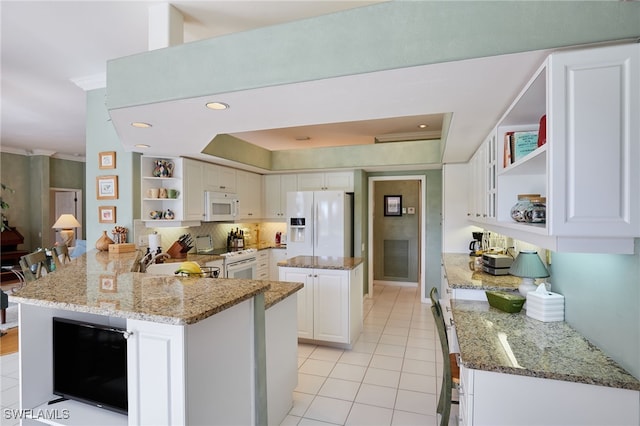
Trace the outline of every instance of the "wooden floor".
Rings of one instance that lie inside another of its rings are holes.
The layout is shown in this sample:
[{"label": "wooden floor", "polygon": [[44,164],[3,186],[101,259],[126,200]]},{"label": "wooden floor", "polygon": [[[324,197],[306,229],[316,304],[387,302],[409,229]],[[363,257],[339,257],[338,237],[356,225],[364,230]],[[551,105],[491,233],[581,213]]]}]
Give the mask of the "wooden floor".
[{"label": "wooden floor", "polygon": [[19,348],[18,327],[14,327],[6,331],[6,334],[3,334],[0,338],[0,356],[9,354],[17,352]]}]

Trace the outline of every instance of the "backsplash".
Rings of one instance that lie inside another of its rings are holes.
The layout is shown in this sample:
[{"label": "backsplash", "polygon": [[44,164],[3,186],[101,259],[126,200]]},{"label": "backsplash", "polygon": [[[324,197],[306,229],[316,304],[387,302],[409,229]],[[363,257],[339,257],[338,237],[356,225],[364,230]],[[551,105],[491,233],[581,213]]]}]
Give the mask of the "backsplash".
[{"label": "backsplash", "polygon": [[[219,222],[203,223],[198,227],[169,227],[147,228],[141,220],[134,220],[133,238],[129,241],[140,247],[140,237],[144,238],[144,246],[148,245],[148,235],[156,232],[161,235],[161,244],[162,250],[166,252],[173,243],[182,235],[187,233],[191,235],[194,239],[198,236],[207,235],[211,235],[214,248],[225,248],[228,233],[232,230],[238,229],[243,231],[245,236],[245,244],[250,245],[260,243],[275,243],[275,236],[276,232],[286,233],[286,223],[282,222],[240,223],[223,223]],[[196,252],[194,247],[191,252]]]}]

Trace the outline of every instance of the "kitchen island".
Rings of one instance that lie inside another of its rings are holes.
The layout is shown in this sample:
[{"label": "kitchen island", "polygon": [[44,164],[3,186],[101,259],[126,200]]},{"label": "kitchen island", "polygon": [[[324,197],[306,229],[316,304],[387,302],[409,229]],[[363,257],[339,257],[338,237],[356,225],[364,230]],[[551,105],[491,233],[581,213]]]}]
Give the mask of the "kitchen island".
[{"label": "kitchen island", "polygon": [[309,342],[341,347],[350,349],[362,330],[363,316],[362,310],[363,298],[363,262],[362,258],[346,257],[298,256],[278,262],[280,281],[304,283],[304,288],[299,292],[297,309],[298,327],[298,341]]},{"label": "kitchen island", "polygon": [[[267,347],[269,315],[265,310],[273,311],[278,322],[295,323],[295,298],[288,297],[301,288],[301,284],[284,284],[270,281],[191,278],[134,273],[130,272],[137,253],[112,254],[92,251],[74,260],[63,268],[29,284],[11,297],[11,301],[19,303],[21,406],[22,410],[67,410],[69,424],[130,424],[267,424],[267,381]],[[52,317],[60,317],[124,328],[130,336],[127,341],[128,415],[121,415],[72,400],[47,407],[47,402],[55,398],[52,392]],[[287,342],[288,359],[296,359],[294,333],[293,344]],[[284,341],[293,340],[276,333]],[[56,424],[67,424],[63,418]]]},{"label": "kitchen island", "polygon": [[471,270],[468,265],[469,256],[464,254],[443,254],[444,297],[442,301],[445,313],[453,322],[448,332],[452,352],[460,352],[460,397],[459,414],[462,425],[529,425],[533,424],[556,425],[636,425],[640,424],[640,382],[565,322],[542,322],[526,316],[525,310],[515,314],[506,313],[489,306],[484,295],[485,290],[516,291],[521,278],[510,276],[495,276]]}]

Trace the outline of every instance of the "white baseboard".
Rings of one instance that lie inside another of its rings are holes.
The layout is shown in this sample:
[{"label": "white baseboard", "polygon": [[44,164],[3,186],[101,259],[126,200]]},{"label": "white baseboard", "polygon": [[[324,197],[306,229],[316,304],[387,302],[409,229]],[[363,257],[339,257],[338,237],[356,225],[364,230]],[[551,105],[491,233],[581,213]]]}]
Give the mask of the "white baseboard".
[{"label": "white baseboard", "polygon": [[389,286],[410,287],[418,287],[418,283],[416,282],[391,281],[378,280],[374,280],[374,285],[384,285]]}]

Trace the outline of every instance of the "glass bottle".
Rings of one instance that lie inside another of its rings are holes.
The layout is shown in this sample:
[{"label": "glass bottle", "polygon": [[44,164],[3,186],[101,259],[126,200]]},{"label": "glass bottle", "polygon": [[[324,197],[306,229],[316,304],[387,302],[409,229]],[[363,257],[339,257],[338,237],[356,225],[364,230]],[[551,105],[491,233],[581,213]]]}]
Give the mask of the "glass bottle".
[{"label": "glass bottle", "polygon": [[526,218],[525,213],[527,209],[531,203],[531,199],[534,198],[540,197],[540,194],[518,194],[518,201],[511,209],[510,214],[513,220],[520,222],[526,222]]}]

